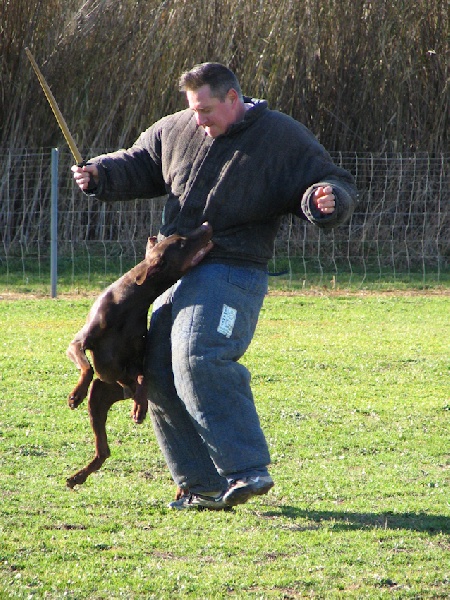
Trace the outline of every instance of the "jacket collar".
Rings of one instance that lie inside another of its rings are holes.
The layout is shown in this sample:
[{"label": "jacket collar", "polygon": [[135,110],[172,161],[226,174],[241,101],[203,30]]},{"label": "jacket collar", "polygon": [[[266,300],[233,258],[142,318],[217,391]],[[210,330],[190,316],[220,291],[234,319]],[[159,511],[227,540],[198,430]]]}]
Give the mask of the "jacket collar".
[{"label": "jacket collar", "polygon": [[253,105],[246,112],[242,121],[235,123],[231,125],[223,136],[228,136],[232,135],[237,132],[245,129],[255,122],[258,119],[268,110],[268,104],[266,100],[263,100],[244,96],[244,102]]}]

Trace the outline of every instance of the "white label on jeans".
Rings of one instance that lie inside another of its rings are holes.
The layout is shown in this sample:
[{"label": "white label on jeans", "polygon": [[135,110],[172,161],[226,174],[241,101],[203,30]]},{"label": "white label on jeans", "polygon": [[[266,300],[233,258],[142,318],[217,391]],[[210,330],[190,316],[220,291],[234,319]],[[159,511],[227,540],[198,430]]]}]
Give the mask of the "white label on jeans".
[{"label": "white label on jeans", "polygon": [[217,329],[218,332],[229,338],[231,337],[236,319],[237,313],[236,309],[233,308],[224,304],[223,307],[219,325]]}]

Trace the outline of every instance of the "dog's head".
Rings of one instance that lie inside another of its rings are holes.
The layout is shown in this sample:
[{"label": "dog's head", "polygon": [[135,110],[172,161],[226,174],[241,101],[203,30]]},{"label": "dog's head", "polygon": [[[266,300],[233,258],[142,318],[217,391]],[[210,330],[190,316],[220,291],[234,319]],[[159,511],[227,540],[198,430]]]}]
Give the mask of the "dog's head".
[{"label": "dog's head", "polygon": [[155,238],[149,238],[147,243],[145,260],[137,266],[136,283],[141,285],[150,278],[159,282],[171,285],[183,276],[190,269],[198,264],[211,249],[213,245],[211,240],[213,232],[211,226],[205,222],[198,228],[185,235],[173,234],[157,243]]}]

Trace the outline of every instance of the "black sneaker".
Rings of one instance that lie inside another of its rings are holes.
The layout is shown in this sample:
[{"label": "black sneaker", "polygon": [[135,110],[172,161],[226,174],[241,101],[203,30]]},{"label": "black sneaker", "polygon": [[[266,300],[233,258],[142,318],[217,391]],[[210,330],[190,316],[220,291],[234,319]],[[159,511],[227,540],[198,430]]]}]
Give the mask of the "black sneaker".
[{"label": "black sneaker", "polygon": [[193,509],[222,510],[232,510],[232,507],[228,505],[224,502],[224,497],[222,493],[216,496],[215,496],[190,493],[177,500],[173,501],[168,504],[168,507],[172,509],[182,510],[187,509]]},{"label": "black sneaker", "polygon": [[231,482],[230,486],[223,496],[224,503],[229,506],[234,506],[238,504],[242,504],[246,502],[253,496],[266,494],[275,484],[269,474],[268,476],[259,476],[249,477],[237,480]]}]

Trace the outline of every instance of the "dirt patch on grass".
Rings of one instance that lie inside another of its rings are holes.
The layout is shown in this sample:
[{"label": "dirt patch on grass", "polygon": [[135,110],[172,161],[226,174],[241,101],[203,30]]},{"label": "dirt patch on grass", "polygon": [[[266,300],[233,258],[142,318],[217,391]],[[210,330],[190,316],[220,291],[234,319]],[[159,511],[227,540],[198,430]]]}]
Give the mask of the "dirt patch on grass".
[{"label": "dirt patch on grass", "polygon": [[417,289],[397,290],[339,290],[325,289],[297,290],[270,290],[268,294],[270,296],[320,296],[328,296],[332,297],[339,296],[359,296],[363,297],[368,296],[450,296],[450,288],[443,287],[424,290]]},{"label": "dirt patch on grass", "polygon": [[[428,296],[432,297],[437,296],[450,296],[450,288],[444,287],[436,287],[436,288],[421,290],[419,289],[393,290],[338,290],[317,288],[306,290],[270,290],[268,296],[274,297],[317,296],[326,296],[330,297],[343,296],[358,296],[362,297],[377,296]],[[29,300],[35,300],[50,299],[50,295],[44,293],[7,291],[5,292],[0,292],[0,301]],[[56,298],[69,300],[90,298],[94,299],[99,295],[100,290],[95,291],[60,292]]]}]

